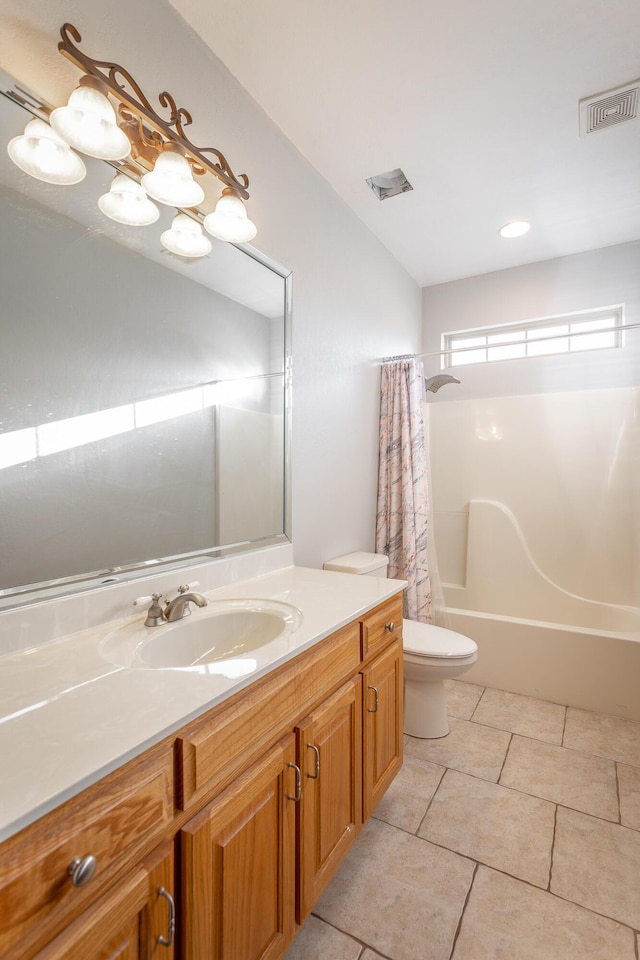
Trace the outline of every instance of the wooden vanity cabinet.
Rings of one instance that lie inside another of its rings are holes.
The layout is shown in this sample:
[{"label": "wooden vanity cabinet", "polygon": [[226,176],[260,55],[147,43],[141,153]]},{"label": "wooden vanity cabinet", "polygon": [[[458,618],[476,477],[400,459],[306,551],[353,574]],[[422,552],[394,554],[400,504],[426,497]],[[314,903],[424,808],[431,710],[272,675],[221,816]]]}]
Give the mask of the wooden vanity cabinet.
[{"label": "wooden vanity cabinet", "polygon": [[302,796],[297,808],[298,875],[296,905],[296,921],[302,924],[358,835],[362,822],[362,710],[361,679],[359,675],[343,686],[296,727],[297,759],[302,778]]},{"label": "wooden vanity cabinet", "polygon": [[35,956],[35,960],[174,960],[172,922],[175,918],[173,898],[168,896],[168,891],[174,889],[173,848],[170,844],[144,862],[120,883],[98,900],[57,937]]},{"label": "wooden vanity cabinet", "polygon": [[180,941],[182,960],[275,960],[284,953],[294,934],[295,846],[295,808],[300,798],[300,772],[295,763],[295,745],[292,733],[273,748],[182,829],[180,835],[181,879]]},{"label": "wooden vanity cabinet", "polygon": [[402,640],[401,635],[362,670],[363,686],[363,816],[365,821],[370,816],[402,765],[403,753],[403,661]]},{"label": "wooden vanity cabinet", "polygon": [[[281,957],[343,859],[402,763],[402,606],[399,594],[316,644],[41,819],[0,846],[0,957],[4,960],[276,960]],[[94,854],[99,867],[87,886],[74,887],[67,871],[71,860]],[[170,932],[175,901],[175,944]]]},{"label": "wooden vanity cabinet", "polygon": [[[154,874],[145,858],[169,838],[173,819],[173,753],[169,742],[157,746],[65,803],[0,846],[0,957],[4,960],[30,960],[59,936],[64,937],[73,930],[73,942],[81,943],[102,895],[115,897],[132,883],[135,888],[135,902],[142,912],[151,894],[146,890],[142,873]],[[75,886],[70,873],[70,865],[90,856],[96,859],[95,872],[87,882]],[[51,957],[75,957],[71,943],[61,940]],[[104,954],[79,948],[83,960],[91,960]],[[91,944],[109,926],[100,923],[91,935]],[[173,892],[173,879],[167,891]],[[169,951],[162,955],[170,960]]]}]

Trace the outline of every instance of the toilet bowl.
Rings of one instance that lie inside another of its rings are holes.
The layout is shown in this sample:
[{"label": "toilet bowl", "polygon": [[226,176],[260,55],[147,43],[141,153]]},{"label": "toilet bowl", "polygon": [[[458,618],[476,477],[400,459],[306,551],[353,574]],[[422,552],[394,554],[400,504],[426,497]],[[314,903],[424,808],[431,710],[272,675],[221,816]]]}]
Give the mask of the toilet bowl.
[{"label": "toilet bowl", "polygon": [[449,731],[444,681],[455,678],[471,667],[478,657],[477,646],[473,640],[449,629],[404,619],[403,626],[404,695],[404,733],[419,738],[439,738],[447,735]]},{"label": "toilet bowl", "polygon": [[[478,657],[478,647],[472,639],[442,627],[403,619],[404,702],[404,732],[411,736],[421,738],[438,738],[446,736],[449,731],[444,681],[455,678],[471,667]],[[325,562],[324,569],[363,575],[385,577],[389,558],[380,554],[357,552]]]}]

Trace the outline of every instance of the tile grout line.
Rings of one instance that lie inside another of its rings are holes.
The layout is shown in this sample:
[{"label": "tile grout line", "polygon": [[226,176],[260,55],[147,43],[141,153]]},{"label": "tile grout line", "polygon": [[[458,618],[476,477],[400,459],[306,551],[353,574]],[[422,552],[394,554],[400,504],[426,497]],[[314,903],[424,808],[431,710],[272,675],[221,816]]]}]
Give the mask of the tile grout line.
[{"label": "tile grout line", "polygon": [[511,731],[510,736],[505,752],[501,766],[496,783],[501,786],[500,781],[506,762],[513,741],[514,735]]},{"label": "tile grout line", "polygon": [[[445,771],[449,770],[485,783],[492,783],[505,789],[524,796],[528,796],[563,808],[598,820],[606,824],[620,826],[639,832],[638,828],[633,827],[622,824],[620,820],[613,820],[595,813],[589,812],[566,803],[530,792],[522,788],[500,782],[500,780],[492,780],[486,777],[481,776],[468,770],[445,766],[440,762],[433,761],[417,755],[408,754],[416,759],[421,759],[435,766],[443,766]],[[416,835],[422,825],[423,819],[415,832],[405,830],[401,827],[398,828],[411,835]],[[570,748],[562,748],[574,753],[583,753],[580,751],[573,750]],[[506,761],[506,755],[499,775],[501,777]],[[442,783],[444,777],[444,773],[435,791],[436,793]],[[428,810],[432,804],[435,797],[435,792],[429,803]],[[511,734],[512,741],[514,736],[522,736],[518,734]],[[601,759],[609,761],[610,758],[597,757]],[[508,752],[511,746],[511,740],[506,751]],[[382,818],[378,817],[377,819],[387,822]],[[610,760],[615,766],[616,761]],[[556,744],[550,744],[553,746],[560,746]],[[393,827],[397,824],[389,824]]]},{"label": "tile grout line", "polygon": [[615,777],[616,789],[618,808],[618,822],[621,826],[622,824],[621,798],[620,791],[619,775],[618,766],[618,761],[614,762]]},{"label": "tile grout line", "polygon": [[[541,743],[547,746],[569,751],[570,753],[611,763],[612,764],[622,763],[635,769],[640,769],[640,765],[633,764],[625,760],[621,760],[615,757],[589,752],[578,748],[541,740],[540,739],[516,732],[502,730],[501,732],[510,733],[512,738],[517,736],[524,740],[527,740],[536,743]],[[501,728],[491,728],[490,729],[500,730]]]},{"label": "tile grout line", "polygon": [[558,804],[556,804],[554,814],[554,823],[550,855],[549,872],[549,878],[547,887],[547,891],[552,894],[551,885],[553,871],[553,864],[554,858],[556,837],[558,814]]},{"label": "tile grout line", "polygon": [[419,832],[428,815],[429,811],[440,788],[443,782],[447,772],[450,768],[444,766],[443,772],[435,789],[428,803],[424,814],[420,821],[416,830],[412,835],[419,837]]},{"label": "tile grout line", "polygon": [[[463,859],[475,863],[474,876],[479,866],[523,884],[535,891],[542,893],[547,893],[552,897],[563,902],[579,908],[593,915],[598,916],[629,929],[640,937],[640,931],[627,922],[615,917],[592,908],[576,900],[571,899],[550,889],[551,875],[551,867],[549,886],[545,888],[529,880],[511,873],[506,870],[464,853],[446,846],[442,843],[429,838],[416,835],[416,838]],[[554,838],[552,846],[552,855],[555,842],[555,822],[554,824]],[[410,836],[414,836],[400,828],[394,827]],[[451,956],[448,960],[454,960]]]},{"label": "tile grout line", "polygon": [[[475,773],[471,773],[467,770],[461,770],[456,767],[445,767],[445,771],[450,770],[454,773],[458,773],[465,777],[469,777],[473,780],[477,780],[481,783],[491,783],[506,790],[519,794],[524,797],[530,797],[535,800],[540,800],[544,803],[550,803],[565,810],[570,810],[574,813],[578,813],[585,817],[589,817],[615,827],[620,827],[640,833],[640,828],[630,827],[618,820],[611,820],[596,813],[590,813],[586,810],[581,810],[577,807],[572,807],[567,803],[563,803],[558,800],[553,800],[548,797],[542,797],[536,793],[531,793],[521,787],[515,787],[509,783],[502,783],[498,780],[490,780],[486,777],[482,777]],[[418,831],[405,830],[402,826],[397,828],[412,836],[417,836]],[[436,790],[437,794],[444,778],[443,774]],[[442,764],[437,764],[429,759],[426,763],[431,763],[435,766],[442,766]],[[429,803],[428,810],[431,806],[435,797],[435,792]],[[381,817],[375,818],[385,823],[389,822]],[[424,816],[418,828],[419,831],[424,820]],[[392,822],[389,826],[397,826]],[[602,761],[609,758],[601,757]],[[519,733],[512,736],[520,736]],[[502,769],[499,775],[502,776]],[[417,759],[426,759],[422,757]]]},{"label": "tile grout line", "polygon": [[560,745],[564,747],[564,742],[565,738],[567,721],[568,717],[568,708],[565,704],[564,709],[564,713],[563,726]]},{"label": "tile grout line", "polygon": [[331,922],[327,920],[312,910],[309,916],[313,916],[327,926],[345,936],[361,947],[357,960],[361,960],[366,950],[370,950],[378,955],[383,960],[392,960],[388,955],[380,953],[376,948]]},{"label": "tile grout line", "polygon": [[470,722],[473,717],[479,706],[488,688],[484,687],[480,696],[473,709],[469,718]]},{"label": "tile grout line", "polygon": [[480,864],[477,861],[473,871],[470,885],[465,898],[460,915],[453,939],[449,960],[453,960],[453,958],[461,929],[463,920],[477,873]]}]

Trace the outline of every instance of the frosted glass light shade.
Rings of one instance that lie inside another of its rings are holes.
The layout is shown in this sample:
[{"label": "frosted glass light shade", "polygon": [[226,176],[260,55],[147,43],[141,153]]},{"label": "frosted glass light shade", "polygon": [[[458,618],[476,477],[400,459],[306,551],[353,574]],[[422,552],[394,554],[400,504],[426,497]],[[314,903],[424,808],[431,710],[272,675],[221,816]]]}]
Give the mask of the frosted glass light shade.
[{"label": "frosted glass light shade", "polygon": [[98,205],[103,214],[117,222],[129,225],[139,226],[152,224],[159,219],[159,210],[148,198],[142,186],[125,174],[118,173],[112,182],[109,192],[101,196],[98,201]]},{"label": "frosted glass light shade", "polygon": [[72,93],[66,107],[58,107],[51,113],[50,122],[54,129],[68,144],[86,155],[106,160],[118,160],[126,157],[130,154],[131,145],[126,135],[117,125],[115,112],[105,94],[101,90],[102,85],[99,80],[88,76],[82,78],[78,87]]},{"label": "frosted glass light shade", "polygon": [[156,160],[153,170],[143,176],[141,182],[148,195],[159,202],[172,206],[181,207],[191,207],[200,204],[204,198],[204,191],[193,179],[191,168],[179,145],[170,143],[166,145]]},{"label": "frosted glass light shade", "polygon": [[210,241],[204,235],[200,224],[187,215],[180,213],[174,217],[170,230],[164,231],[161,235],[161,243],[167,250],[182,257],[193,258],[205,256],[210,253],[212,246]]},{"label": "frosted glass light shade", "polygon": [[44,182],[60,185],[70,185],[82,181],[86,175],[85,164],[44,120],[35,118],[27,123],[23,134],[10,140],[7,146],[9,157],[24,172]]},{"label": "frosted glass light shade", "polygon": [[254,223],[249,219],[242,199],[236,195],[232,188],[225,188],[216,205],[215,211],[207,215],[204,221],[204,226],[208,233],[219,239],[229,242],[248,242],[256,236],[257,229]]}]

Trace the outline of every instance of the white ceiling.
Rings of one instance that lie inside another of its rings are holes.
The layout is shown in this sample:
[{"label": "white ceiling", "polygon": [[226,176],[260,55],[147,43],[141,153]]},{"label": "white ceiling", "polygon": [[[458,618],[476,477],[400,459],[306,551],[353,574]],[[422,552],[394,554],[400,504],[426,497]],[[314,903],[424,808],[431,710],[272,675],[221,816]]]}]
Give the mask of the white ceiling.
[{"label": "white ceiling", "polygon": [[[640,78],[640,3],[636,0],[374,0],[214,0],[170,0],[177,9],[279,127],[421,286],[640,238],[640,117],[582,139],[578,134],[578,100]],[[415,190],[381,202],[369,191],[365,178],[400,166]],[[496,230],[511,219],[528,219],[533,227],[524,239],[502,240]]]}]

